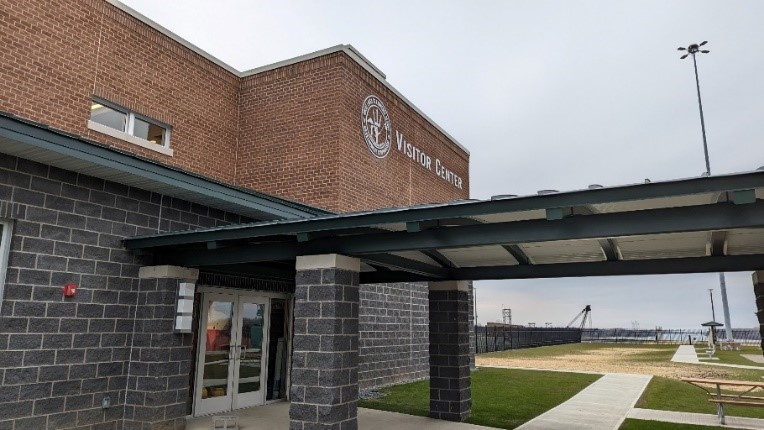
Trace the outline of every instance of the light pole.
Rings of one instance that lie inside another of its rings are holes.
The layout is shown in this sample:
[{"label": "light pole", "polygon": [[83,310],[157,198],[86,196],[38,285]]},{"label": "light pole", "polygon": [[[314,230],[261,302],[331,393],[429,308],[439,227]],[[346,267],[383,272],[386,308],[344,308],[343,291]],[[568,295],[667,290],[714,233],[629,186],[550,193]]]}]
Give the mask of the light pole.
[{"label": "light pole", "polygon": [[709,42],[704,41],[699,44],[692,44],[687,47],[679,47],[678,50],[682,51],[686,51],[688,52],[679,58],[684,60],[688,55],[692,55],[694,67],[698,100],[702,131],[703,144],[706,167],[706,176],[710,176],[710,164],[705,129],[701,97],[700,93],[699,82],[696,59],[695,56],[697,52],[705,53],[709,53],[709,50],[700,50],[700,48]]},{"label": "light pole", "polygon": [[[691,55],[693,60],[700,116],[702,132],[703,145],[706,167],[705,176],[710,176],[711,173],[709,156],[705,128],[704,117],[701,98],[696,58],[696,53],[702,53],[706,54],[711,51],[699,49],[709,42],[704,41],[699,44],[691,44],[687,47],[679,47],[678,50],[688,52],[679,58],[684,59]],[[725,323],[725,329],[727,341],[733,341],[732,328],[729,313],[729,309],[726,290],[726,281],[724,272],[719,272],[720,292],[722,299]],[[712,299],[712,310],[713,308],[713,297]]]}]

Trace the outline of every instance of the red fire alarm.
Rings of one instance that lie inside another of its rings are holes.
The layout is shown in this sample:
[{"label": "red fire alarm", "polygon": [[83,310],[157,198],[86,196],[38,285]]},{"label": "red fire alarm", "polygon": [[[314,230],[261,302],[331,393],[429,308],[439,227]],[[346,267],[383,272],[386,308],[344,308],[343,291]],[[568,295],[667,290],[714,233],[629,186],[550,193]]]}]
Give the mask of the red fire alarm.
[{"label": "red fire alarm", "polygon": [[63,289],[63,293],[64,297],[73,297],[75,294],[77,287],[77,285],[73,283],[66,283]]}]

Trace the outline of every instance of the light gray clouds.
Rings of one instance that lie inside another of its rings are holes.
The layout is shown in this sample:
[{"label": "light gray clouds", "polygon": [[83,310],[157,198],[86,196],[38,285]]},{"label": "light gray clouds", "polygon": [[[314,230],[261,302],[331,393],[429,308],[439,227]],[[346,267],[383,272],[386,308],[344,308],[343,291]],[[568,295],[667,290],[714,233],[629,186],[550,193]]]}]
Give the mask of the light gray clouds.
[{"label": "light gray clouds", "polygon": [[[711,53],[698,58],[712,169],[715,174],[751,170],[763,165],[764,51],[758,46],[764,35],[764,2],[756,1],[432,1],[259,1],[125,0],[125,3],[241,71],[344,43],[352,44],[388,76],[388,81],[471,151],[471,191],[474,198],[487,198],[495,194],[531,194],[541,189],[576,190],[593,183],[613,185],[700,175],[705,170],[691,59],[679,60],[678,47],[708,39]],[[523,322],[567,321],[586,304],[594,305],[596,325],[627,326],[636,319],[644,326],[693,327],[709,318],[693,309],[708,307],[707,287],[719,289],[715,274],[686,276],[478,282],[481,320],[500,319],[500,303],[510,303]],[[733,326],[755,326],[754,305],[749,274],[728,276]]]}]

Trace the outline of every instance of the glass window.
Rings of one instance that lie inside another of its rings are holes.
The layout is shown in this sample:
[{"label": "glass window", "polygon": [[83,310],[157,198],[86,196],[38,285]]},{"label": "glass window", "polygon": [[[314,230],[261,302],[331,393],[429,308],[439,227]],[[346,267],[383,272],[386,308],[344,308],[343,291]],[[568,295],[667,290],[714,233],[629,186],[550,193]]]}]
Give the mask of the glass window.
[{"label": "glass window", "polygon": [[123,132],[127,132],[127,114],[123,112],[93,101],[91,105],[91,120],[95,122]]},{"label": "glass window", "polygon": [[136,117],[134,121],[133,130],[133,135],[137,137],[151,142],[155,144],[163,145],[164,143],[165,128],[160,126]]},{"label": "glass window", "polygon": [[12,223],[9,221],[0,219],[0,304],[2,303],[4,295],[4,291],[7,269],[8,256],[10,245]]}]

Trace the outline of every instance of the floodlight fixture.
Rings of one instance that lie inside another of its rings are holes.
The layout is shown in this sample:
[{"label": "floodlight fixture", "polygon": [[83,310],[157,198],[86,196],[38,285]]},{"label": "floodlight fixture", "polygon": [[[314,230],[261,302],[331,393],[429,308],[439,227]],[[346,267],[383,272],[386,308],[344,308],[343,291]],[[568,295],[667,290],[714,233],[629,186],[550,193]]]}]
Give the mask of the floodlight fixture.
[{"label": "floodlight fixture", "polygon": [[692,55],[695,74],[697,92],[701,123],[703,143],[704,153],[705,157],[706,169],[704,176],[710,176],[711,172],[706,136],[703,111],[699,85],[699,81],[697,67],[696,59],[695,57],[697,53],[709,53],[709,50],[701,50],[700,47],[706,45],[709,41],[704,41],[698,44],[694,43],[686,47],[679,47],[678,50],[687,52],[679,58],[684,59],[691,55]]}]

